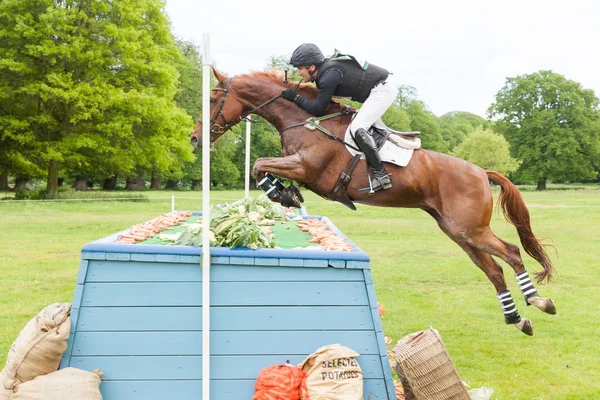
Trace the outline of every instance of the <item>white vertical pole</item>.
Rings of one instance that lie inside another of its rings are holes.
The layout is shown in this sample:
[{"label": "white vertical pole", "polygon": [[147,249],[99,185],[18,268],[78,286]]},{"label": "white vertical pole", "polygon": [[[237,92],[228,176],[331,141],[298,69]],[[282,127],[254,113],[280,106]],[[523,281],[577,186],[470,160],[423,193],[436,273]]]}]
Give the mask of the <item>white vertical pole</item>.
[{"label": "white vertical pole", "polygon": [[[250,153],[251,123],[247,121],[246,124],[246,138],[245,161],[245,197],[248,198],[249,196],[250,171]],[[248,115],[248,119],[251,119],[252,115]]]},{"label": "white vertical pole", "polygon": [[175,210],[175,197],[176,196],[172,195],[172,199],[170,200],[172,200],[171,204],[172,212],[176,211]]},{"label": "white vertical pole", "polygon": [[210,116],[210,87],[211,69],[210,46],[210,34],[206,33],[203,36],[204,49],[203,56],[203,71],[202,126],[202,188],[203,204],[202,208],[203,218],[202,255],[201,263],[202,271],[202,400],[210,400],[210,245],[209,241],[210,225]]}]

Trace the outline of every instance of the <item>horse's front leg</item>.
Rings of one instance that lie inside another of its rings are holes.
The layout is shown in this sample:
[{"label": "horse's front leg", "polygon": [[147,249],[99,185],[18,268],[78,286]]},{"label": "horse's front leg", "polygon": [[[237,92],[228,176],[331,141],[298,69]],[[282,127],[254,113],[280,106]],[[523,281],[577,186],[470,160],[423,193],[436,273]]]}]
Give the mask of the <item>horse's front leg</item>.
[{"label": "horse's front leg", "polygon": [[[288,188],[283,187],[282,183],[277,183],[273,186],[269,187],[268,183],[264,187],[262,182],[266,173],[271,173],[293,180],[305,182],[306,172],[298,155],[294,154],[289,156],[278,158],[261,158],[256,161],[253,168],[253,175],[261,187],[272,201],[277,202],[286,207],[301,207],[302,197],[298,189],[292,186]],[[278,184],[282,186],[278,188]]]},{"label": "horse's front leg", "polygon": [[297,154],[293,154],[285,157],[273,158],[261,158],[257,159],[253,167],[252,176],[258,181],[263,178],[265,173],[269,172],[283,177],[289,179],[302,182],[306,182],[306,171],[301,162],[300,156]]}]

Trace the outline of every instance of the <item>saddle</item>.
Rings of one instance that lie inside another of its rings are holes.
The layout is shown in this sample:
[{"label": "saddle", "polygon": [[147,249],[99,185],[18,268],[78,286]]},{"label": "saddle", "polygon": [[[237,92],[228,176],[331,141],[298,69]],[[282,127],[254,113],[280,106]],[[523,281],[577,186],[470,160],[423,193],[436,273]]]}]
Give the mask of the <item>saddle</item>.
[{"label": "saddle", "polygon": [[403,132],[397,131],[387,127],[384,129],[372,125],[368,132],[373,138],[378,150],[382,148],[386,141],[390,141],[400,147],[408,149],[417,149],[421,147],[420,133],[419,131]]},{"label": "saddle", "polygon": [[[388,141],[391,142],[386,148],[384,152],[389,152],[391,147],[392,152],[400,151],[409,154],[408,159],[403,160],[407,163],[412,151],[421,147],[420,132],[416,131],[408,132],[402,132],[394,130],[388,127],[383,128],[371,126],[368,133],[373,137],[378,151],[380,151]],[[355,153],[353,159],[344,171],[340,175],[335,185],[324,197],[341,203],[354,210],[356,209],[352,201],[348,196],[347,191],[347,187],[351,179],[352,174],[360,158],[362,153]],[[390,161],[398,165],[407,165],[404,163],[397,163],[395,160],[382,157],[383,161]],[[346,138],[348,141],[348,131]]]}]

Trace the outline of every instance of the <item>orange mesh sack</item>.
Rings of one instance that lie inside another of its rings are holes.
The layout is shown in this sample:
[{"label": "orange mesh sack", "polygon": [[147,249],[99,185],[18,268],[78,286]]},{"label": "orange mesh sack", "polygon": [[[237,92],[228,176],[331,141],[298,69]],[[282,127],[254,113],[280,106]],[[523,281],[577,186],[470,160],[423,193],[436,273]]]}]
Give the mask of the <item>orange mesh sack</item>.
[{"label": "orange mesh sack", "polygon": [[255,393],[252,400],[300,400],[300,386],[304,378],[305,374],[301,369],[289,364],[278,364],[262,369],[259,374],[255,383]]}]

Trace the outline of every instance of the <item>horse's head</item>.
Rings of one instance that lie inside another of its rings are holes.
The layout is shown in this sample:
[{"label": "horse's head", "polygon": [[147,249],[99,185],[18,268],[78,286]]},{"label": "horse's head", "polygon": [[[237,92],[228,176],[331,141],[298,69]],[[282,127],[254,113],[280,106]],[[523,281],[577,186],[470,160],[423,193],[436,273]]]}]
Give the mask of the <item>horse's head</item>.
[{"label": "horse's head", "polygon": [[[214,75],[218,81],[217,85],[212,91],[210,98],[210,141],[211,145],[229,129],[241,121],[250,113],[255,112],[275,126],[287,126],[301,121],[311,116],[293,103],[282,99],[281,92],[286,88],[295,87],[303,97],[313,100],[317,97],[317,88],[310,84],[299,84],[292,82],[284,82],[283,76],[274,70],[254,72],[237,76],[233,79],[223,75],[213,68]],[[200,118],[192,133],[190,140],[194,147],[201,147],[202,139],[202,121]],[[346,107],[332,100],[327,112],[331,113],[346,110]]]},{"label": "horse's head", "polygon": [[[210,143],[212,147],[217,139],[221,136],[233,125],[238,122],[244,111],[244,106],[236,94],[231,91],[231,78],[219,73],[213,66],[213,71],[218,83],[211,93],[210,100]],[[202,120],[199,119],[191,135],[190,139],[193,146],[197,148],[201,147],[202,139]]]}]

